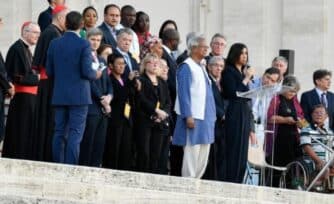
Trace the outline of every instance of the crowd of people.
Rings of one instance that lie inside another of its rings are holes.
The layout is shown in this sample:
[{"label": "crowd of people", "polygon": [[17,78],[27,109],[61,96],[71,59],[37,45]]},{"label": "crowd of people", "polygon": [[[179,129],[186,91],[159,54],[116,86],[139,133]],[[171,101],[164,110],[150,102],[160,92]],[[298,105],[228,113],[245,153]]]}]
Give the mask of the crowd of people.
[{"label": "crowd of people", "polygon": [[[255,124],[267,121],[267,128],[274,131],[266,134],[266,161],[277,166],[284,166],[304,154],[310,156],[318,170],[324,165],[324,161],[313,148],[311,140],[300,135],[301,129],[306,128],[300,124],[305,118],[311,125],[306,127],[327,132],[334,128],[334,94],[330,92],[331,72],[324,69],[314,70],[313,77],[315,88],[302,94],[301,101],[296,98],[300,85],[296,77],[287,74],[288,61],[280,56],[274,58],[270,66],[260,78],[255,75],[255,68],[248,65],[249,55],[247,46],[242,43],[235,43],[231,46],[226,58],[222,57],[228,40],[221,33],[213,34],[210,43],[203,35],[193,32],[187,34],[187,48],[182,54],[178,49],[180,36],[176,22],[168,20],[163,23],[158,35],[150,33],[150,16],[142,11],[137,11],[132,5],[126,5],[121,8],[114,4],[105,5],[102,24],[97,26],[98,11],[90,5],[81,12],[71,11],[65,5],[65,0],[48,0],[50,7],[39,15],[38,23],[26,22],[21,26],[21,37],[9,48],[5,62],[0,55],[0,103],[0,136],[4,136],[3,157],[136,171],[215,180],[242,183],[246,172],[247,158],[249,144],[256,144]],[[259,100],[240,97],[236,92],[244,92],[264,86],[279,85],[290,88],[274,96],[269,105],[268,112],[264,112]],[[4,127],[4,97],[10,97],[10,102],[6,124]],[[274,186],[278,186],[278,172],[274,176]],[[29,50],[36,44],[34,55]]]}]

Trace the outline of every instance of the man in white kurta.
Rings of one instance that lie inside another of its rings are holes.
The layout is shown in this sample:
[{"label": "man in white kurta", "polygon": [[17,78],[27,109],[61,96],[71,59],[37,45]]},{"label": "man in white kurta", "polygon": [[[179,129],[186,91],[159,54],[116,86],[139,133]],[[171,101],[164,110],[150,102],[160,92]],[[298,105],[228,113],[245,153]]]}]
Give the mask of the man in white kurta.
[{"label": "man in white kurta", "polygon": [[197,35],[188,43],[188,48],[190,51],[190,57],[178,68],[177,75],[177,96],[175,106],[175,110],[177,114],[177,120],[173,140],[173,144],[183,146],[184,148],[184,153],[181,173],[183,177],[201,178],[205,171],[209,156],[210,144],[214,142],[214,128],[216,117],[216,112],[214,99],[211,86],[211,82],[203,65],[202,62],[207,53],[208,47],[205,38],[201,35]]}]

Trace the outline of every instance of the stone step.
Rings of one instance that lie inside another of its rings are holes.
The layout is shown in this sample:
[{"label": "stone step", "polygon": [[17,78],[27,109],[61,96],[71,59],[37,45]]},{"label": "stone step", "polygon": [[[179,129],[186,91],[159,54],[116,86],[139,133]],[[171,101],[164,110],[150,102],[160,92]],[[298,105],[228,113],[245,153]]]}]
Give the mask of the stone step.
[{"label": "stone step", "polygon": [[50,199],[55,199],[59,198],[71,201],[106,203],[121,201],[126,201],[129,203],[163,203],[200,202],[211,203],[301,203],[305,204],[322,203],[332,203],[333,196],[323,194],[253,186],[228,183],[207,181],[203,180],[132,172],[111,170],[99,168],[93,168],[31,161],[6,159],[2,158],[0,161],[0,185],[6,187],[0,191],[0,195],[18,195],[23,196],[30,195]]}]

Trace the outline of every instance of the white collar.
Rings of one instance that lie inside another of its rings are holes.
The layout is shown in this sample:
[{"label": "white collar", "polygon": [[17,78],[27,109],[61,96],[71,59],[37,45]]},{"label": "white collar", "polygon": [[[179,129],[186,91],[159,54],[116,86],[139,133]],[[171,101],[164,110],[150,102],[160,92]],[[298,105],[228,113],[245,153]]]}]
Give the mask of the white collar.
[{"label": "white collar", "polygon": [[79,37],[81,37],[79,33],[79,31],[69,30],[65,31],[67,32],[71,32],[74,33]]},{"label": "white collar", "polygon": [[171,51],[172,52],[167,46],[163,45],[162,44],[163,47],[169,55],[171,55]]},{"label": "white collar", "polygon": [[317,86],[315,89],[317,93],[319,96],[320,98],[322,94],[325,93],[326,95],[327,92],[319,89]]}]

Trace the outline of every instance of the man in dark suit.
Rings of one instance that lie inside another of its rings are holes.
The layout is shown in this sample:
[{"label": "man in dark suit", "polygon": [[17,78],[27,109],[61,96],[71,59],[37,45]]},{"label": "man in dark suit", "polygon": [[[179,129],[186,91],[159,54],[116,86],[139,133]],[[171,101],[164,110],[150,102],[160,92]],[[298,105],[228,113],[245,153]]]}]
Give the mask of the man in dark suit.
[{"label": "man in dark suit", "polygon": [[[4,60],[2,55],[0,51],[0,144],[3,139],[4,135],[4,105],[5,97],[7,94],[11,97],[15,96],[14,95],[14,88],[13,84],[9,82],[7,78],[7,74]],[[0,17],[0,28],[2,27],[3,23],[2,24],[2,20]]]},{"label": "man in dark suit", "polygon": [[224,123],[225,118],[224,101],[222,95],[222,91],[220,85],[220,77],[223,70],[225,64],[223,58],[220,56],[212,56],[208,62],[208,72],[210,79],[212,83],[212,89],[214,97],[216,108],[216,115],[217,119],[215,123],[215,142],[211,146],[209,158],[209,162],[205,173],[203,178],[207,179],[218,180],[223,180],[224,172],[224,158],[225,154],[224,153],[225,149],[224,130],[223,121]]},{"label": "man in dark suit", "polygon": [[88,105],[92,103],[90,87],[90,80],[94,80],[101,77],[102,71],[96,71],[92,69],[92,54],[90,44],[85,40],[80,37],[79,33],[82,17],[79,12],[73,11],[66,16],[66,27],[67,31],[63,36],[52,41],[49,46],[47,57],[46,69],[49,77],[53,77],[54,81],[54,87],[52,100],[52,104],[55,109],[55,130],[53,140],[53,158],[55,162],[71,164],[77,164],[79,157],[79,150],[85,126],[88,109]]},{"label": "man in dark suit", "polygon": [[[176,60],[172,54],[172,52],[177,50],[180,42],[180,37],[178,31],[174,29],[167,29],[162,33],[163,53],[162,58],[166,60],[168,68],[169,68],[168,73],[168,80],[167,80],[171,101],[172,121],[176,121],[176,114],[174,110],[174,106],[176,97],[176,72],[177,66]],[[183,147],[179,146],[171,145],[170,149],[171,153],[171,175],[181,175],[181,170],[183,154]],[[163,152],[162,156],[166,158],[161,158],[161,161],[167,160],[168,155],[169,143],[169,137],[164,137],[165,140],[163,144]],[[174,131],[174,123],[172,123],[170,128],[171,136]],[[168,162],[164,162],[165,165]]]},{"label": "man in dark suit", "polygon": [[163,53],[162,58],[165,59],[169,68],[168,73],[168,84],[172,102],[173,104],[175,103],[176,93],[176,73],[177,65],[176,60],[173,56],[171,51],[177,51],[180,40],[179,34],[177,30],[173,29],[168,29],[163,32],[162,37],[163,49]]},{"label": "man in dark suit", "polygon": [[311,113],[314,106],[318,104],[323,104],[326,108],[328,113],[329,119],[327,122],[328,127],[332,129],[334,129],[334,93],[333,93],[329,91],[331,83],[331,78],[332,74],[330,71],[322,69],[318,69],[320,70],[316,70],[313,74],[313,82],[315,86],[315,88],[309,91],[303,93],[301,97],[301,105],[303,109],[305,117],[310,124],[311,122]]},{"label": "man in dark suit", "polygon": [[48,0],[49,6],[48,8],[39,14],[38,21],[38,25],[39,25],[42,32],[43,32],[46,27],[50,24],[51,24],[52,20],[52,11],[56,6],[63,5],[65,4],[65,0]]},{"label": "man in dark suit", "polygon": [[114,50],[117,46],[117,43],[116,38],[118,30],[119,30],[124,27],[120,24],[121,15],[120,12],[121,12],[120,8],[117,5],[113,4],[109,4],[105,6],[104,11],[104,21],[99,27],[99,28],[103,33],[103,37],[102,42],[105,44],[110,44]]},{"label": "man in dark suit", "polygon": [[127,80],[130,73],[131,72],[138,72],[139,71],[139,67],[137,62],[129,51],[131,46],[132,40],[132,33],[131,29],[127,28],[124,28],[119,31],[117,35],[117,47],[112,51],[115,53],[122,55],[126,64],[126,66],[123,74],[122,75],[122,79],[126,81]]}]

